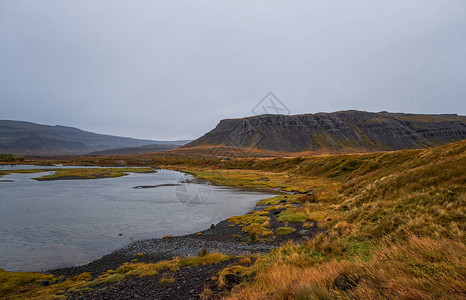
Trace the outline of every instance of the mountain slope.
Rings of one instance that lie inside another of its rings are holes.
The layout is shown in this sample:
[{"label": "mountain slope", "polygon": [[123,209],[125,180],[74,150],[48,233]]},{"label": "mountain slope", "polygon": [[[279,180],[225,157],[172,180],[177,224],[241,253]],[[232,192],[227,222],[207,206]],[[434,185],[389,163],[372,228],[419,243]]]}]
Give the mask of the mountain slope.
[{"label": "mountain slope", "polygon": [[166,144],[169,142],[136,139],[107,135],[98,134],[81,130],[73,127],[42,125],[28,122],[4,120],[0,120],[0,153],[8,153],[24,155],[50,155],[73,154],[86,154],[90,152],[105,150],[113,148],[134,147],[156,143],[161,144]]},{"label": "mountain slope", "polygon": [[117,155],[138,154],[142,154],[146,153],[159,152],[174,149],[179,147],[181,145],[171,144],[152,144],[150,145],[146,145],[135,147],[118,148],[99,151],[95,151],[87,154],[90,155],[95,155],[99,156],[108,155]]},{"label": "mountain slope", "polygon": [[294,152],[299,151],[371,151],[408,149],[428,147],[466,139],[466,117],[455,115],[431,115],[390,113],[384,112],[374,113],[359,111],[340,111],[342,112],[295,115],[262,115],[239,119],[232,119],[222,120],[214,129],[198,139],[184,146],[186,148],[217,145],[255,148],[266,150]]}]

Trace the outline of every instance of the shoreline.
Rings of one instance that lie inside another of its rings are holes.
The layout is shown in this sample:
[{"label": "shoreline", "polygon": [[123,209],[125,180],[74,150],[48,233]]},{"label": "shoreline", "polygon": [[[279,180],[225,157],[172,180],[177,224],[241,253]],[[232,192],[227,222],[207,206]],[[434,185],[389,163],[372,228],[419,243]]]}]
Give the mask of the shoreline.
[{"label": "shoreline", "polygon": [[[128,240],[115,247],[109,247],[108,251],[101,252],[99,256],[94,256],[87,260],[82,260],[75,265],[73,264],[64,264],[52,266],[45,265],[35,269],[31,268],[30,272],[46,273],[52,270],[78,268],[88,265],[92,265],[103,258],[108,256],[117,258],[117,261],[127,262],[126,255],[121,255],[125,249],[136,243],[149,240],[157,239],[163,237],[160,235],[154,236],[147,236],[140,239]],[[178,233],[176,237],[172,239],[176,241],[184,238],[186,236],[194,236],[194,239],[188,239],[188,244],[197,245],[203,241],[193,234],[197,234],[200,230],[206,231],[212,222],[218,222],[222,223],[221,218],[213,219],[211,220],[205,219],[209,223],[204,223],[203,227],[192,228],[188,231]],[[231,217],[235,215],[239,215],[246,214],[250,211],[255,209],[256,203],[262,200],[278,195],[279,193],[264,189],[254,189],[255,191],[266,192],[270,192],[270,196],[265,194],[248,203],[248,206],[233,214],[232,212],[224,214],[225,217]],[[197,255],[198,252],[188,251],[186,253],[166,253],[163,251],[159,251],[165,253],[152,253],[148,256],[152,257],[151,261],[170,258],[176,255]],[[204,179],[200,179],[190,174],[188,182],[197,183],[206,183],[217,186],[223,186],[226,188],[253,191],[249,188],[245,188],[215,184],[212,182]],[[216,246],[214,245],[210,248],[216,248],[223,249],[229,246]],[[153,170],[149,173],[155,173],[162,169],[158,169],[150,168]],[[217,236],[216,240],[222,241],[225,239]],[[201,249],[203,246],[195,247]],[[167,234],[172,234],[172,232],[167,232]],[[147,252],[155,252],[153,251],[144,251]],[[30,171],[36,171],[35,169]],[[171,171],[173,170],[167,169],[165,169]]]},{"label": "shoreline", "polygon": [[[314,227],[305,230],[306,234],[298,233],[304,229],[301,223],[295,223],[290,227],[295,227],[296,231],[288,235],[278,236],[271,242],[248,242],[248,234],[242,231],[242,226],[229,222],[227,218],[205,230],[168,238],[154,238],[135,241],[112,252],[82,265],[59,268],[40,271],[43,273],[58,276],[73,277],[88,271],[95,278],[105,271],[116,269],[124,263],[136,261],[144,263],[154,263],[164,260],[168,260],[178,257],[197,256],[203,248],[207,248],[210,252],[218,252],[230,255],[244,255],[264,253],[280,246],[281,243],[290,240],[306,240],[322,231],[314,221]],[[261,187],[240,187],[220,184],[197,176],[185,170],[169,169],[161,168],[157,170],[170,170],[188,174],[194,177],[186,182],[205,183],[244,190],[266,191],[273,195],[283,197],[282,202],[291,194],[303,194],[296,191],[290,192],[281,188]],[[265,198],[258,201],[250,211],[240,216],[248,215],[274,205],[270,204],[257,204],[269,198]],[[282,210],[277,210],[277,212],[271,211],[270,214],[273,219],[273,230],[285,224],[277,221],[275,217]]]},{"label": "shoreline", "polygon": [[[169,260],[175,257],[197,256],[202,249],[207,249],[211,252],[218,252],[229,255],[245,255],[265,253],[279,246],[281,242],[289,240],[303,240],[303,235],[298,233],[304,229],[301,224],[294,224],[296,232],[282,236],[277,236],[271,241],[250,241],[247,233],[243,232],[242,225],[227,222],[228,218],[202,231],[168,238],[152,238],[134,241],[122,247],[100,257],[79,265],[62,267],[50,269],[42,269],[35,272],[46,274],[51,274],[56,276],[73,277],[86,272],[96,277],[111,269],[116,269],[124,263],[137,261],[144,263],[154,263],[164,260]],[[162,169],[177,171],[194,177],[185,182],[196,183],[206,183],[217,186],[221,186],[250,191],[269,192],[271,197],[276,196],[283,197],[282,202],[291,194],[302,194],[296,191],[287,191],[281,188],[265,187],[242,187],[217,183],[207,179],[199,178],[189,171],[166,168],[150,168],[153,170],[143,173],[155,173]],[[274,205],[271,204],[257,204],[270,197],[266,197],[257,201],[255,205],[247,212],[238,216],[245,216]],[[304,238],[308,238],[322,231],[316,224],[313,228],[305,230]],[[271,229],[275,229],[281,226],[289,226],[274,220],[275,226]],[[38,181],[61,180],[72,178],[61,178],[43,179]],[[271,210],[271,216],[275,215]]]},{"label": "shoreline", "polygon": [[[248,242],[248,235],[242,231],[242,227],[229,221],[226,219],[206,230],[190,234],[159,239],[155,238],[136,241],[130,244],[83,265],[60,268],[40,272],[57,276],[73,277],[86,272],[90,273],[92,277],[96,277],[109,270],[114,270],[124,263],[137,261],[143,263],[155,263],[164,260],[169,260],[175,257],[197,256],[204,248],[211,252],[218,252],[229,255],[248,255],[253,254],[266,253],[273,249],[278,247],[283,243],[290,240],[297,241],[303,241],[308,240],[317,234],[323,232],[315,222],[312,228],[304,229],[301,223],[290,223],[288,226],[295,228],[295,232],[285,235],[277,235],[273,241],[263,242],[258,241],[254,242]],[[276,212],[272,210],[270,213],[272,227],[275,229],[285,224],[277,221],[275,217],[280,210]],[[274,205],[262,205],[256,204],[253,210],[243,215],[247,215]]]}]

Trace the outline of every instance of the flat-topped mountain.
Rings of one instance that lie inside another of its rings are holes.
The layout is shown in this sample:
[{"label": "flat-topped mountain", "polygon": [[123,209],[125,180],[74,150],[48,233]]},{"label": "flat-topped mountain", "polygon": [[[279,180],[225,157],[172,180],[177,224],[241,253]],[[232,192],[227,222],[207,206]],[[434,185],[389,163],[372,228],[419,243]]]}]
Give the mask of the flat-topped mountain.
[{"label": "flat-topped mountain", "polygon": [[407,149],[429,147],[466,139],[466,116],[459,116],[455,114],[443,115],[410,114],[382,112],[376,113],[358,111],[338,111],[340,112],[293,115],[263,115],[237,119],[230,119],[222,120],[215,128],[198,139],[184,146],[183,148],[213,146],[228,146],[253,148],[266,150],[291,152],[308,151],[332,152],[337,151],[373,151]]},{"label": "flat-topped mountain", "polygon": [[91,152],[117,148],[135,147],[152,144],[177,144],[182,145],[185,141],[178,142],[174,141],[169,142],[137,139],[107,135],[98,134],[81,130],[77,128],[55,125],[57,126],[42,125],[28,122],[4,120],[0,120],[0,153],[7,153],[25,155],[46,155],[87,154]]}]

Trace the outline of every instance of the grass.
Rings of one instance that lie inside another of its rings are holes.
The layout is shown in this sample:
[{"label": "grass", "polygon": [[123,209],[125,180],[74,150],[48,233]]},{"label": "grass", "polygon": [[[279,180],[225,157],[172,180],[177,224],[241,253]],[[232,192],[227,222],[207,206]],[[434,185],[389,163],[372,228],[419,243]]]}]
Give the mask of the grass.
[{"label": "grass", "polygon": [[53,279],[53,276],[40,273],[30,272],[7,272],[0,268],[0,298],[8,295],[17,293],[21,290],[37,286],[38,283],[43,280],[49,280]]},{"label": "grass", "polygon": [[[232,273],[245,279],[228,294],[231,299],[466,299],[466,250],[464,234],[466,227],[466,140],[429,149],[409,150],[363,154],[257,159],[194,159],[144,156],[153,163],[174,169],[182,169],[199,177],[219,183],[242,187],[280,187],[290,191],[313,192],[315,196],[305,198],[301,195],[278,196],[260,202],[275,206],[269,209],[231,218],[230,222],[240,225],[253,241],[271,234],[268,214],[271,209],[286,208],[279,216],[285,222],[297,221],[312,227],[312,220],[326,231],[311,240],[300,244],[288,243],[257,259],[252,265],[222,271],[218,278],[220,286],[225,274]],[[158,264],[130,264],[102,279],[117,281],[126,276],[139,276],[181,267],[183,259]],[[205,262],[208,254],[200,258],[191,258],[183,263],[194,264]],[[82,278],[76,280],[69,289],[76,288],[77,282],[89,287],[89,282]],[[226,258],[214,255],[211,262]],[[289,205],[292,203],[303,203],[299,208]],[[259,181],[267,176],[268,181]]]},{"label": "grass", "polygon": [[[372,257],[368,262],[358,259],[338,259],[334,256],[320,256],[316,253],[312,253],[312,245],[304,245],[305,249],[297,247],[289,247],[276,252],[266,258],[260,258],[248,272],[257,272],[252,284],[243,284],[229,299],[429,299],[433,298],[444,299],[460,299],[466,296],[464,265],[465,261],[464,254],[466,249],[463,243],[447,240],[440,241],[427,238],[420,238],[410,235],[406,241],[381,245],[373,252]],[[316,252],[323,245],[314,244]],[[304,254],[315,258],[304,259]],[[289,251],[284,254],[285,249]]]},{"label": "grass", "polygon": [[159,281],[159,283],[163,284],[172,283],[175,281],[175,278],[167,276],[163,276]]},{"label": "grass", "polygon": [[270,233],[270,229],[268,212],[263,210],[261,211],[255,211],[244,215],[232,217],[226,220],[229,222],[242,226],[242,231],[249,235],[249,241],[253,242],[258,241],[260,236],[265,237],[271,236]]},{"label": "grass", "polygon": [[16,170],[0,171],[0,177],[1,177],[5,175],[13,173],[24,174],[28,174],[35,173],[44,172],[44,170],[32,169],[26,169],[24,170]]},{"label": "grass", "polygon": [[[155,263],[125,263],[115,270],[109,270],[93,280],[89,273],[84,273],[78,276],[63,280],[61,278],[34,272],[10,272],[0,269],[0,297],[4,297],[8,299],[58,299],[67,298],[70,292],[87,290],[105,283],[116,283],[129,276],[148,277],[157,275],[161,272],[166,271],[176,272],[182,267],[190,266],[191,267],[219,263],[234,258],[234,257],[219,253],[209,253],[205,252],[202,255],[182,258],[176,258]],[[175,279],[164,274],[160,279],[160,283],[171,283]],[[51,284],[47,286],[39,286],[40,281],[47,281]]]},{"label": "grass", "polygon": [[[327,231],[308,242],[298,245],[288,244],[258,259],[246,272],[253,276],[232,291],[231,299],[419,299],[441,298],[450,299],[466,298],[466,262],[465,258],[466,200],[466,140],[434,148],[419,150],[410,150],[354,155],[327,155],[299,158],[243,159],[217,162],[215,166],[209,165],[215,172],[206,168],[189,167],[187,171],[216,182],[215,174],[220,177],[219,182],[240,186],[277,187],[304,192],[310,190],[316,195],[315,199],[303,199],[303,205],[299,208],[284,206],[286,210],[279,215],[284,222],[314,220]],[[262,202],[278,206],[282,197],[276,197]],[[289,197],[286,203],[299,202],[297,197]],[[264,182],[255,181],[265,177],[270,180]]]},{"label": "grass", "polygon": [[277,220],[281,222],[292,223],[300,223],[305,222],[308,218],[305,213],[300,212],[300,210],[291,208],[290,208],[278,214]]},{"label": "grass", "polygon": [[128,276],[149,277],[157,275],[161,272],[169,270],[175,273],[181,267],[189,266],[192,267],[217,263],[219,263],[232,258],[227,255],[219,253],[206,253],[202,255],[183,258],[176,258],[155,263],[125,263],[114,271],[107,272],[99,277],[93,284],[96,285],[105,282],[116,282]]},{"label": "grass", "polygon": [[291,227],[278,227],[276,230],[276,234],[279,235],[286,235],[294,232],[295,230],[296,232],[296,229]]},{"label": "grass", "polygon": [[[61,278],[34,272],[9,272],[0,269],[0,297],[8,299],[61,299],[66,298],[62,293],[74,291],[81,289],[88,288],[91,278],[90,273],[84,273],[78,276],[63,280]],[[39,283],[43,281],[49,283],[49,285],[40,286]]]}]

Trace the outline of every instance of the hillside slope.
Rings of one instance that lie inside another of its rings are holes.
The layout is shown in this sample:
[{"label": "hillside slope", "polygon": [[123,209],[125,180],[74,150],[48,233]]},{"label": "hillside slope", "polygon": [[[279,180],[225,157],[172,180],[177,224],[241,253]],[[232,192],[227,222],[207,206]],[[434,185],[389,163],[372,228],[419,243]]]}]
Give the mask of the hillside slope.
[{"label": "hillside slope", "polygon": [[158,152],[175,149],[181,145],[169,144],[152,144],[150,145],[146,145],[135,147],[118,148],[99,151],[88,153],[88,155],[104,156],[105,155],[120,155],[139,154],[143,154],[147,153]]},{"label": "hillside slope", "polygon": [[217,145],[256,148],[265,150],[290,152],[307,151],[333,152],[338,151],[372,151],[410,149],[430,147],[466,139],[466,116],[450,115],[431,115],[390,113],[384,112],[374,113],[359,111],[340,111],[342,112],[295,115],[263,115],[237,119],[222,120],[214,129],[198,139],[184,146],[188,148],[213,145]]},{"label": "hillside slope", "polygon": [[[432,148],[372,153],[367,154],[321,155],[306,157],[265,159],[207,160],[203,167],[196,163],[188,170],[198,176],[218,183],[248,187],[283,187],[308,193],[310,189],[315,196],[288,195],[284,205],[281,197],[277,197],[275,209],[286,209],[279,216],[291,223],[302,222],[317,222],[319,228],[326,229],[324,234],[300,244],[289,243],[260,258],[249,268],[232,267],[224,270],[222,274],[234,274],[242,279],[242,284],[234,289],[230,299],[466,299],[466,288],[464,284],[466,277],[465,241],[466,217],[465,205],[466,195],[466,140]],[[254,218],[251,224],[244,224],[243,230],[255,230],[259,235],[270,229],[268,222],[254,223]],[[218,289],[215,285],[203,294],[217,293]],[[271,214],[264,212],[263,216],[271,218]]]},{"label": "hillside slope", "polygon": [[[230,230],[237,227],[249,237],[248,245],[268,244],[278,240],[290,240],[268,253],[238,257],[223,264],[225,254],[208,252],[219,248],[206,248],[205,241],[217,241],[211,230],[192,235],[205,238],[200,256],[176,257],[172,260],[152,261],[146,251],[128,257],[128,263],[104,268],[101,276],[94,278],[88,273],[65,279],[40,273],[27,273],[0,271],[0,295],[12,299],[51,299],[70,296],[70,299],[94,299],[127,297],[146,299],[153,299],[168,291],[173,299],[201,298],[206,299],[453,299],[466,299],[466,241],[464,233],[466,228],[466,140],[432,148],[358,154],[318,155],[303,157],[219,159],[193,159],[163,154],[152,154],[148,156],[134,155],[134,165],[149,165],[184,171],[219,184],[249,188],[274,188],[297,192],[262,200],[253,212],[231,218],[223,225],[215,225],[214,229],[229,228],[221,233],[221,242],[230,237],[242,246],[241,236]],[[178,237],[162,240],[168,244],[175,242]],[[320,235],[310,236],[310,230],[320,230]],[[83,272],[95,272],[95,265],[90,263],[91,268]],[[54,284],[47,285],[41,284],[44,280]],[[189,295],[183,292],[188,285]],[[118,162],[118,157],[107,158]],[[102,163],[102,158],[96,158],[96,162]],[[114,262],[106,256],[105,261]],[[298,231],[293,228],[306,228]]]},{"label": "hillside slope", "polygon": [[104,150],[114,148],[133,147],[157,143],[158,144],[165,144],[168,142],[136,139],[115,136],[98,134],[81,130],[73,127],[42,125],[28,122],[4,120],[0,120],[0,153],[7,153],[25,155],[44,155],[79,154],[86,154],[90,152]]}]

